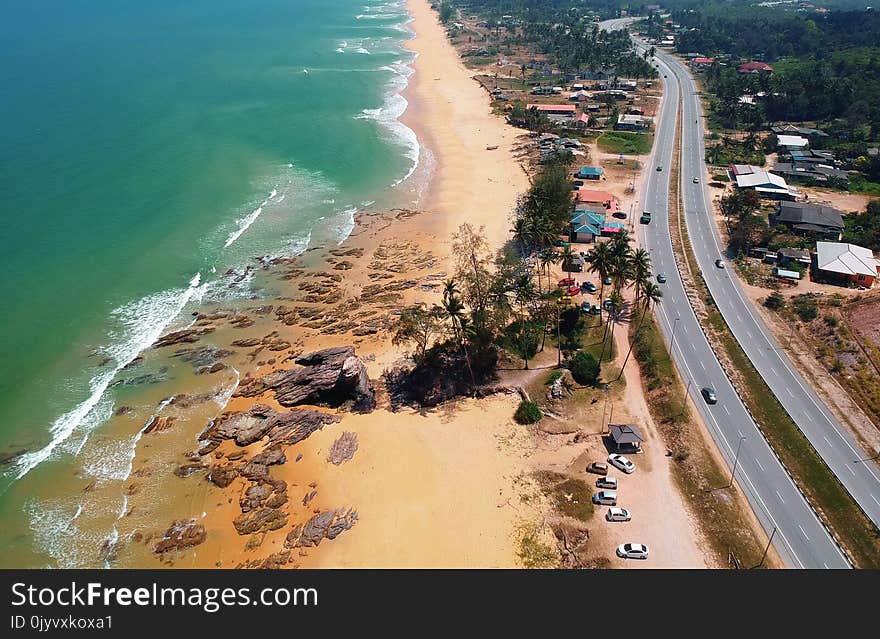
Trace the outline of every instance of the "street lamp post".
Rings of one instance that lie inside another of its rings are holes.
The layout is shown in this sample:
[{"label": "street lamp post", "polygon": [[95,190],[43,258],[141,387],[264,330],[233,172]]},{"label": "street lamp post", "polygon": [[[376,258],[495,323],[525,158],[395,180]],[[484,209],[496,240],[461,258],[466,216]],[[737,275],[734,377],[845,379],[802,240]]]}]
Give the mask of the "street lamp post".
[{"label": "street lamp post", "polygon": [[680,319],[681,318],[677,317],[674,319],[672,335],[670,346],[670,356],[674,358],[674,351],[675,333]]},{"label": "street lamp post", "polygon": [[734,478],[735,471],[737,467],[738,462],[738,458],[742,444],[746,437],[741,435],[735,456],[735,459],[728,488],[732,486]]}]

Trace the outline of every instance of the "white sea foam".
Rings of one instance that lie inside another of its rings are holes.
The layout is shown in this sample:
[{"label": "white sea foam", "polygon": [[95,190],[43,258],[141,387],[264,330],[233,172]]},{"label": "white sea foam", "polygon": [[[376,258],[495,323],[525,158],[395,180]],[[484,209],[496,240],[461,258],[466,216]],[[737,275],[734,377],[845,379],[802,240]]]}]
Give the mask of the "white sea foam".
[{"label": "white sea foam", "polygon": [[370,51],[363,47],[359,47],[354,51],[357,53],[365,55],[370,55]]},{"label": "white sea foam", "polygon": [[419,141],[414,131],[400,122],[398,118],[404,113],[408,105],[407,100],[397,92],[388,96],[384,105],[377,109],[364,109],[355,119],[369,119],[377,122],[387,130],[392,140],[406,149],[405,154],[411,161],[411,166],[403,177],[393,182],[391,186],[397,186],[411,176],[418,166],[420,154],[420,146]]},{"label": "white sea foam", "polygon": [[268,205],[271,199],[277,195],[277,188],[272,188],[268,197],[262,201],[258,207],[253,210],[250,214],[236,221],[237,227],[228,237],[223,248],[228,248],[255,222],[262,212],[264,207]]},{"label": "white sea foam", "polygon": [[21,478],[46,459],[80,427],[88,433],[105,420],[104,413],[96,412],[108,387],[118,372],[135,359],[141,351],[150,346],[166,329],[194,296],[199,296],[198,290],[201,282],[201,273],[196,273],[191,279],[187,288],[155,294],[119,308],[112,312],[113,317],[122,327],[120,331],[111,333],[112,345],[107,348],[107,353],[114,361],[114,368],[104,370],[93,377],[89,384],[90,396],[70,411],[57,418],[50,427],[51,441],[41,449],[27,453],[19,459],[15,468],[17,480]]}]

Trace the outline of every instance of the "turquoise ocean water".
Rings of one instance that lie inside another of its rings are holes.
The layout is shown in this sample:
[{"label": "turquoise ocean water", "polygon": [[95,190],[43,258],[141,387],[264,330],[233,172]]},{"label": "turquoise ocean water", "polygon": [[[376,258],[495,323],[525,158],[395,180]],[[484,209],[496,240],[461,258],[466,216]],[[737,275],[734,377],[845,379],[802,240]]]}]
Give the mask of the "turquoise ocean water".
[{"label": "turquoise ocean water", "polygon": [[[113,382],[118,372],[157,337],[217,291],[230,270],[238,274],[256,256],[299,254],[316,233],[342,240],[351,231],[356,211],[383,204],[395,190],[404,191],[420,157],[416,136],[396,120],[407,104],[399,93],[405,86],[413,56],[401,47],[410,36],[404,3],[342,0],[156,0],[144,4],[106,0],[33,0],[23,3],[3,3],[0,16],[0,208],[0,299],[4,300],[0,336],[0,456],[25,452],[0,468],[0,515],[4,522],[23,515],[24,494],[37,500],[54,464],[72,464],[86,439],[96,436],[114,408]],[[16,547],[34,550],[23,525],[14,526]]]}]

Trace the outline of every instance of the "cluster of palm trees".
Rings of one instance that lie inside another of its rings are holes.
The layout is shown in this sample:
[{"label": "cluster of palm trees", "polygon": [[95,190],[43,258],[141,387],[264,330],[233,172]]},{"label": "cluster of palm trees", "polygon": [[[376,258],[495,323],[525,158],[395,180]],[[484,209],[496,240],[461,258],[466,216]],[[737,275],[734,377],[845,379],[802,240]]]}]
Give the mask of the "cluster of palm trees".
[{"label": "cluster of palm trees", "polygon": [[[634,294],[632,318],[640,310],[640,316],[636,334],[640,331],[646,316],[652,306],[662,299],[662,290],[653,280],[650,254],[643,248],[634,249],[631,244],[631,234],[623,228],[611,240],[597,243],[584,257],[589,272],[595,274],[599,280],[599,304],[603,309],[607,298],[609,307],[606,316],[599,362],[605,357],[606,348],[610,353],[616,323],[624,307],[623,290],[629,288]],[[569,278],[575,254],[569,243],[565,244],[560,252],[548,247],[530,252],[524,247],[538,243],[533,235],[527,234],[527,229],[521,225],[514,225],[514,236],[524,249],[524,254],[531,254],[538,279],[537,289],[528,282],[529,277],[518,277],[512,290],[520,308],[520,322],[524,326],[525,306],[539,295],[548,295],[554,290],[550,266],[560,261]],[[621,368],[621,375],[631,353],[631,345]],[[546,280],[546,294],[542,286],[542,280]],[[549,244],[550,235],[542,240]],[[610,293],[605,289],[610,286]]]}]

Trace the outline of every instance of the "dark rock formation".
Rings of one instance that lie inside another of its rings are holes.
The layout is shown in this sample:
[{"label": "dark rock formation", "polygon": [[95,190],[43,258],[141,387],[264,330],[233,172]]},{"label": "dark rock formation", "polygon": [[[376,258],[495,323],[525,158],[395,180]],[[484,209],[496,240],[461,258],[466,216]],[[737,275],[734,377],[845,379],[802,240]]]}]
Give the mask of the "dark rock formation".
[{"label": "dark rock formation", "polygon": [[331,445],[328,455],[327,460],[335,465],[339,465],[344,462],[350,460],[358,449],[358,444],[357,433],[346,431]]},{"label": "dark rock formation", "polygon": [[153,548],[153,552],[159,554],[174,550],[179,550],[197,545],[203,543],[207,536],[204,526],[193,519],[187,520],[179,520],[172,523],[165,533],[163,537]]},{"label": "dark rock formation", "polygon": [[153,347],[156,348],[185,343],[193,343],[198,341],[202,335],[213,332],[215,328],[211,326],[202,326],[198,327],[192,327],[172,332],[162,336],[154,342]]},{"label": "dark rock formation", "polygon": [[325,538],[332,540],[346,530],[350,529],[358,519],[358,514],[354,509],[338,509],[321,512],[315,515],[303,524],[297,525],[287,536],[285,540],[285,548],[291,548],[317,546]]},{"label": "dark rock formation", "polygon": [[264,507],[260,507],[240,515],[233,520],[233,524],[240,535],[246,535],[258,532],[262,532],[280,529],[287,524],[287,514],[277,509]]},{"label": "dark rock formation", "polygon": [[354,410],[367,412],[375,408],[375,394],[363,363],[355,354],[354,346],[346,346],[322,350],[299,357],[294,362],[301,367],[283,371],[277,371],[257,379],[243,381],[236,394],[249,397],[259,395],[269,390],[274,391],[277,400],[281,405],[290,407],[305,403],[339,406],[349,401],[354,401]]},{"label": "dark rock formation", "polygon": [[274,445],[292,445],[306,438],[313,432],[320,429],[325,425],[338,422],[338,417],[317,411],[300,409],[280,413],[263,404],[255,404],[245,411],[227,416],[212,425],[207,431],[203,439],[215,440],[234,439],[237,445],[245,446],[260,440],[268,435],[270,447]]},{"label": "dark rock formation", "polygon": [[239,474],[238,470],[235,466],[229,465],[223,466],[213,466],[207,476],[207,479],[216,485],[221,488],[225,488],[234,481]]}]

